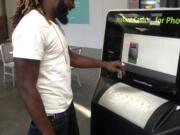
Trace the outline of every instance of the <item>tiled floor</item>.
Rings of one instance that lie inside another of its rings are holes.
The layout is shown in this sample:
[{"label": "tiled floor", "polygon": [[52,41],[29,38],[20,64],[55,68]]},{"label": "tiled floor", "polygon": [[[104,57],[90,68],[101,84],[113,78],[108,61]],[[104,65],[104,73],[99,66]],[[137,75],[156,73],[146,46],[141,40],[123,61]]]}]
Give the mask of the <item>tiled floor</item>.
[{"label": "tiled floor", "polygon": [[[18,92],[15,88],[12,87],[11,80],[9,79],[6,84],[7,85],[3,85],[2,80],[2,65],[0,68],[0,135],[26,135],[29,124],[30,119],[25,109]],[[78,69],[80,73],[80,78],[82,83],[82,87],[79,87],[77,81],[76,82],[74,75],[73,77],[72,86],[74,94],[74,101],[76,105],[78,122],[80,130],[81,135],[90,135],[90,118],[86,115],[90,109],[91,100],[97,83],[99,71],[98,69]],[[96,58],[100,58],[100,50],[92,49],[83,49],[83,55],[95,57]]]}]

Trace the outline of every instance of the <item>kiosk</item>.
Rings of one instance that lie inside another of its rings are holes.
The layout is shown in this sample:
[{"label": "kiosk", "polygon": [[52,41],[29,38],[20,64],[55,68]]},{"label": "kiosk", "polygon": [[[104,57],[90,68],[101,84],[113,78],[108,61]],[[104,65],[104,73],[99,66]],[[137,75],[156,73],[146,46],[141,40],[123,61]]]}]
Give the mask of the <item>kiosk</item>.
[{"label": "kiosk", "polygon": [[107,16],[104,42],[103,55],[102,59],[107,61],[120,60],[125,63],[126,71],[126,75],[122,77],[121,72],[117,73],[111,73],[104,69],[101,70],[101,74],[92,102],[91,131],[91,135],[180,135],[180,116],[179,97],[180,73],[179,69],[180,39],[180,9],[160,9],[158,10],[120,10],[110,11]]}]

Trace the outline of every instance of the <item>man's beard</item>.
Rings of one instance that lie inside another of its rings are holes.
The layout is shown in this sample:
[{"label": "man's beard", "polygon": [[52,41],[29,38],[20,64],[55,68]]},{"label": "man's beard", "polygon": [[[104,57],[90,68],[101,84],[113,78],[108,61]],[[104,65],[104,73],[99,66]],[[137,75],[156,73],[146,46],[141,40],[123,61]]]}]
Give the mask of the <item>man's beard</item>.
[{"label": "man's beard", "polygon": [[59,21],[63,24],[67,24],[69,20],[68,19],[68,8],[64,2],[64,0],[60,0],[60,1],[57,8],[56,12],[55,17],[58,18]]}]

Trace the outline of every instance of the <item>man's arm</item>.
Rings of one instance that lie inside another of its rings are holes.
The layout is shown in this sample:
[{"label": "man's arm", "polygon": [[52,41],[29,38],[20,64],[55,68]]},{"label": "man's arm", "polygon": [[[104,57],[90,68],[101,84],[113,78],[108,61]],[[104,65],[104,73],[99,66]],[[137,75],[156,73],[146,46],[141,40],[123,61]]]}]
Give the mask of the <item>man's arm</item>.
[{"label": "man's arm", "polygon": [[40,96],[36,88],[37,79],[39,74],[39,71],[40,61],[36,60],[32,60],[15,58],[14,60],[15,62],[16,74],[18,87],[20,91],[21,96],[30,115],[32,119],[42,133],[44,135],[55,135],[54,131],[45,113],[44,107]]},{"label": "man's arm", "polygon": [[75,53],[69,49],[70,60],[71,66],[81,68],[98,68],[100,67],[105,68],[110,71],[113,72],[119,72],[117,71],[121,70],[123,75],[125,75],[125,69],[123,64],[119,61],[113,61],[111,62],[103,61],[91,58],[80,55]]}]

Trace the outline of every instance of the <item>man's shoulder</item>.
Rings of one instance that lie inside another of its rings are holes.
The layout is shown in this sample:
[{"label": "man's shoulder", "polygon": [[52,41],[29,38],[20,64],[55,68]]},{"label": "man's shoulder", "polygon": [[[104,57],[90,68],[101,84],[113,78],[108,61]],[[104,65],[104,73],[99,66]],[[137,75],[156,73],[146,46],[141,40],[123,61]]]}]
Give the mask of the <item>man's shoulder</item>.
[{"label": "man's shoulder", "polygon": [[29,37],[29,35],[33,35],[42,34],[43,30],[44,29],[42,28],[47,26],[45,18],[37,11],[36,10],[32,10],[31,12],[24,16],[18,24],[13,32],[12,37],[13,39],[18,37],[21,36],[23,38],[28,35]]},{"label": "man's shoulder", "polygon": [[34,10],[30,11],[27,15],[24,16],[18,25],[20,26],[18,27],[27,28],[31,28],[31,29],[35,28],[39,28],[44,26],[45,24],[46,26],[46,22],[44,17],[36,10]]}]

